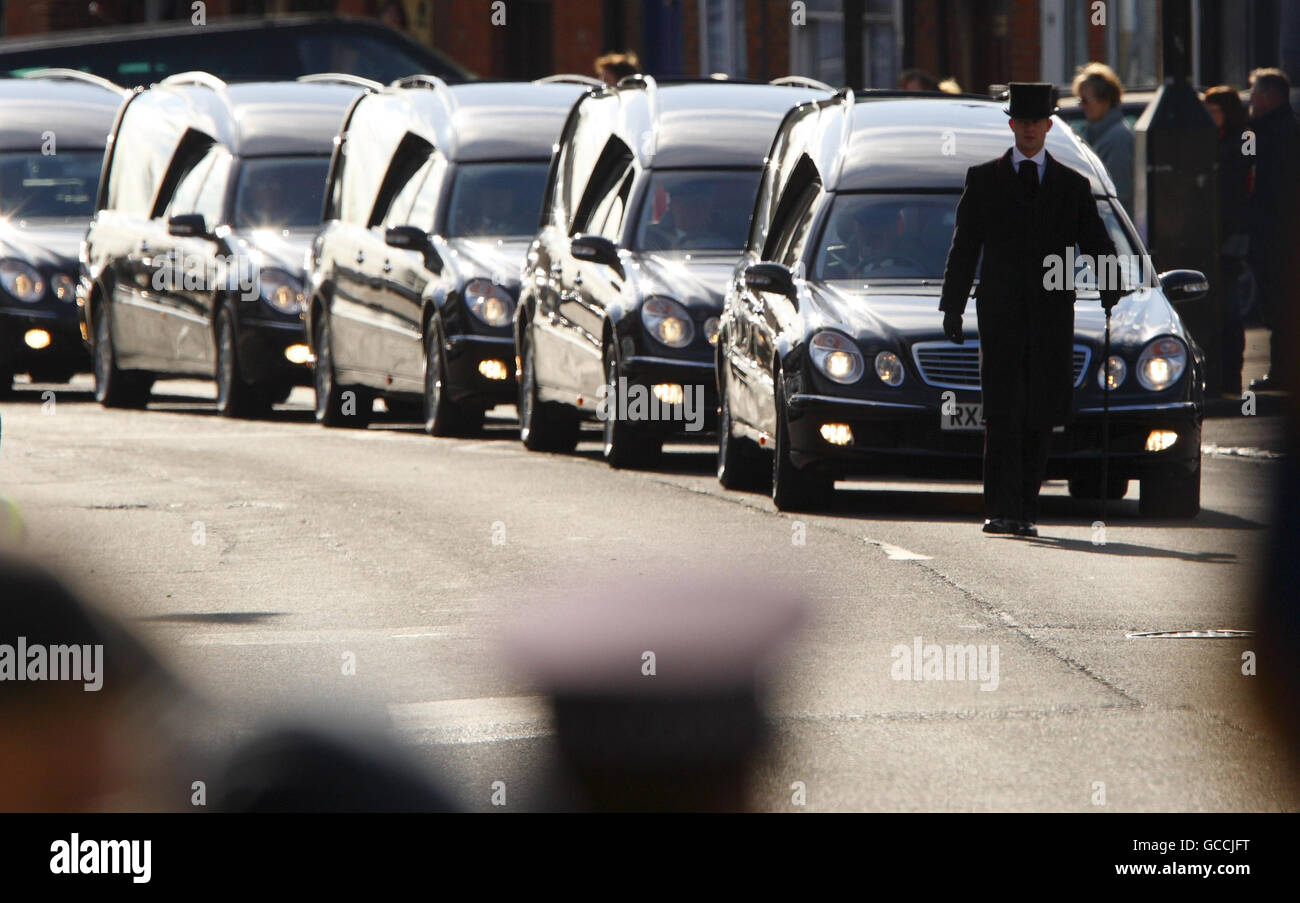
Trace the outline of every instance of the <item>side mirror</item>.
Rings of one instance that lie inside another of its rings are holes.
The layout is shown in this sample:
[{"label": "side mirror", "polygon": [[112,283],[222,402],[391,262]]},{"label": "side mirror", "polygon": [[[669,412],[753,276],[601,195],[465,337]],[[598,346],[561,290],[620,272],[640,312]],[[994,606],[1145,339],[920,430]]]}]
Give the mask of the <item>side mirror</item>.
[{"label": "side mirror", "polygon": [[201,238],[208,237],[209,233],[203,215],[192,212],[192,214],[182,214],[171,217],[168,221],[168,232],[172,235],[182,237],[194,237]]},{"label": "side mirror", "polygon": [[1206,276],[1200,271],[1184,269],[1165,271],[1158,275],[1160,286],[1167,299],[1173,304],[1177,304],[1202,298],[1209,291],[1209,284]]},{"label": "side mirror", "polygon": [[744,272],[744,280],[747,287],[754,292],[769,292],[783,295],[792,299],[796,298],[796,289],[791,271],[780,263],[762,262],[747,267]]},{"label": "side mirror", "polygon": [[616,268],[621,266],[619,259],[616,245],[608,239],[602,236],[587,234],[580,234],[573,237],[570,244],[570,252],[575,259]]},{"label": "side mirror", "polygon": [[432,244],[427,233],[419,227],[410,225],[404,225],[387,229],[385,233],[385,242],[388,246],[403,250],[420,252],[423,256],[427,267],[432,270],[440,272],[442,268],[442,261]]}]

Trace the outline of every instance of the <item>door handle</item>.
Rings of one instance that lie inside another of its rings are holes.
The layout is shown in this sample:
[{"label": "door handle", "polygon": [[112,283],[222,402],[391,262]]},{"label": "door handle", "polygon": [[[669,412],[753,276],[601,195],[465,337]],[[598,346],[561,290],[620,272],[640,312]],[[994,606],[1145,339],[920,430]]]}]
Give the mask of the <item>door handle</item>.
[{"label": "door handle", "polygon": [[359,250],[356,255],[356,263],[360,264],[364,263],[365,259],[364,252]]},{"label": "door handle", "polygon": [[583,285],[583,281],[581,273],[576,273],[573,280],[573,285],[576,287],[580,287]]},{"label": "door handle", "polygon": [[141,239],[138,244],[138,251],[142,253],[146,253],[149,251],[149,247],[148,243],[145,239]]},{"label": "door handle", "polygon": [[390,274],[393,268],[390,261],[385,261],[380,269],[386,274]]}]

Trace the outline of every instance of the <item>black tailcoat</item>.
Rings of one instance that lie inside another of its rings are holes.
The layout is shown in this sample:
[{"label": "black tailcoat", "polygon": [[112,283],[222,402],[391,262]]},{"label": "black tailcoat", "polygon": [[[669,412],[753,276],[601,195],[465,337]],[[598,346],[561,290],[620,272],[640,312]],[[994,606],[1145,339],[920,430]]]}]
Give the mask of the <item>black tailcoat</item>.
[{"label": "black tailcoat", "polygon": [[[1032,200],[1012,165],[1011,148],[1001,157],[968,169],[944,276],[940,311],[964,312],[981,252],[980,281],[976,290],[983,416],[1015,416],[1037,427],[1068,423],[1073,415],[1073,347],[1075,290],[1048,290],[1044,286],[1049,254],[1064,257],[1077,245],[1085,255],[1115,254],[1114,246],[1099,215],[1088,179],[1046,154],[1045,172]],[[1017,409],[1015,386],[1022,378],[1025,349],[1031,358],[1024,410]],[[1103,295],[1118,298],[1120,292],[1106,291]]]}]

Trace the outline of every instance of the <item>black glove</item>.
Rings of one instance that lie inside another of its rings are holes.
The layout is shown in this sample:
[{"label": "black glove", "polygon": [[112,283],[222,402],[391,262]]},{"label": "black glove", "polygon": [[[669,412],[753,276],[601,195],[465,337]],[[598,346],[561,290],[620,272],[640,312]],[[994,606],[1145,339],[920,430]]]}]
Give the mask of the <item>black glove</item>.
[{"label": "black glove", "polygon": [[1106,312],[1112,311],[1121,298],[1121,293],[1113,291],[1101,292],[1101,305]]},{"label": "black glove", "polygon": [[963,319],[961,314],[953,312],[945,312],[943,324],[944,333],[948,340],[958,345],[964,344],[963,329]]}]

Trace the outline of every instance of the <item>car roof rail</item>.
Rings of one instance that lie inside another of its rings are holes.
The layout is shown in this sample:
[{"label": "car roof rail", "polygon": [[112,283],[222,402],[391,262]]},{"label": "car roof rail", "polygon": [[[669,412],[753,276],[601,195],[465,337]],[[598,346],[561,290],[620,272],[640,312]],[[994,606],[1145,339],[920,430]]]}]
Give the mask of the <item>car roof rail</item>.
[{"label": "car roof rail", "polygon": [[336,72],[306,74],[297,77],[296,81],[300,83],[327,84],[337,84],[358,87],[377,92],[383,90],[384,86],[381,82],[348,73]]},{"label": "car roof rail", "polygon": [[549,84],[564,83],[581,84],[593,87],[608,87],[606,83],[599,79],[589,76],[577,74],[563,73],[535,79],[533,84]]},{"label": "car roof rail", "polygon": [[32,70],[22,74],[21,78],[47,80],[64,80],[77,81],[97,86],[121,95],[132,93],[127,88],[95,74],[75,69],[51,67]]},{"label": "car roof rail", "polygon": [[772,79],[769,84],[777,86],[786,86],[810,88],[831,93],[836,93],[834,88],[826,83],[809,77],[793,75]]},{"label": "car roof rail", "polygon": [[395,88],[427,88],[440,91],[449,87],[443,79],[434,75],[423,73],[419,73],[406,76],[392,81],[389,86]]},{"label": "car roof rail", "polygon": [[198,70],[173,74],[165,78],[158,83],[161,86],[175,87],[184,86],[194,86],[205,87],[218,92],[224,92],[227,86],[225,81],[210,73]]},{"label": "car roof rail", "polygon": [[616,87],[621,88],[652,88],[656,86],[656,82],[653,76],[639,73],[626,76],[619,80]]}]

